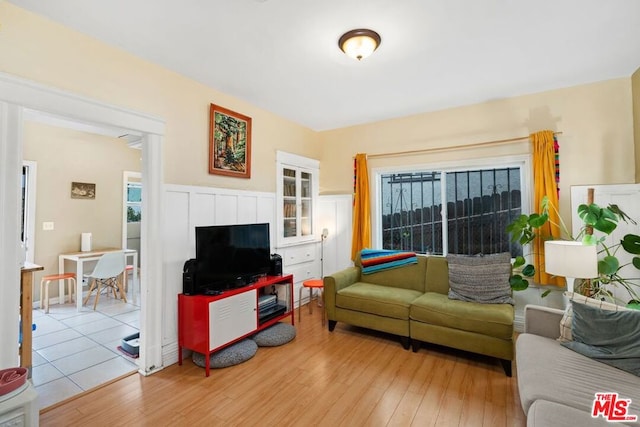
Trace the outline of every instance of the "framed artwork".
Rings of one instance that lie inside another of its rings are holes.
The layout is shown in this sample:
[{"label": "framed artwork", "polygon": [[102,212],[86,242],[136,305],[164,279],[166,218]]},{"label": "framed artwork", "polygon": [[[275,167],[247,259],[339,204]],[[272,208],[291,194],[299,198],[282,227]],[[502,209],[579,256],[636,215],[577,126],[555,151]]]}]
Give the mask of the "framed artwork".
[{"label": "framed artwork", "polygon": [[96,191],[96,184],[92,183],[88,183],[72,182],[71,185],[71,199],[95,199]]},{"label": "framed artwork", "polygon": [[209,162],[209,173],[244,178],[250,178],[251,166],[251,118],[241,114],[211,103],[210,109]]}]

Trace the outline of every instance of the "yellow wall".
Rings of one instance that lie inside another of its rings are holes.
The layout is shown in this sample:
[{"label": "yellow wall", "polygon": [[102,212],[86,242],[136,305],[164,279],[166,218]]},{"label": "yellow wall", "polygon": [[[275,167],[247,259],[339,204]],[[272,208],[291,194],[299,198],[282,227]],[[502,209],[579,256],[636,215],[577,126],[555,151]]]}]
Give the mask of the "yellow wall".
[{"label": "yellow wall", "polygon": [[[275,151],[281,150],[317,159],[321,153],[317,133],[236,98],[229,96],[115,48],[5,2],[0,2],[0,71],[113,104],[154,115],[166,119],[166,134],[164,152],[165,183],[187,184],[261,191],[276,191]],[[252,117],[252,179],[242,179],[208,175],[208,120],[210,102]]]},{"label": "yellow wall", "polygon": [[632,76],[633,104],[634,128],[635,152],[635,182],[640,184],[640,67]]},{"label": "yellow wall", "polygon": [[[37,162],[35,237],[35,263],[45,267],[43,274],[52,274],[58,271],[58,253],[80,251],[80,237],[82,232],[92,232],[93,247],[122,247],[123,186],[123,171],[140,171],[140,150],[128,148],[123,140],[35,123],[27,122],[24,131],[24,159]],[[94,200],[74,199],[70,196],[71,182],[96,183],[96,196]],[[45,222],[54,222],[54,230],[44,231],[41,224]],[[50,295],[57,296],[57,286],[51,288]],[[33,300],[39,300],[37,288]]]},{"label": "yellow wall", "polygon": [[[321,194],[349,193],[352,189],[352,157],[358,152],[381,153],[465,144],[525,135],[544,128],[561,132],[561,195],[568,195],[569,185],[587,184],[630,183],[637,179],[633,137],[632,78],[624,78],[407,117],[327,132],[316,133],[238,99],[224,94],[2,1],[0,5],[0,70],[36,81],[164,118],[167,124],[165,147],[165,182],[275,192],[275,150],[283,150],[321,160]],[[208,140],[208,107],[212,102],[253,117],[253,145],[252,178],[247,180],[209,175],[207,170]],[[405,158],[388,158],[371,160],[371,167],[427,163],[455,159],[527,153],[530,145],[524,142],[497,148],[469,150]],[[568,217],[568,196],[562,202],[563,216]],[[637,72],[633,82],[638,86]]]},{"label": "yellow wall", "polygon": [[[631,81],[630,77],[613,80],[423,114],[365,125],[324,132],[322,136],[324,151],[321,161],[321,193],[347,193],[352,191],[353,157],[356,153],[376,154],[444,147],[524,136],[539,130],[548,129],[563,132],[560,137],[561,187],[561,211],[564,218],[570,218],[569,185],[595,184],[632,183],[635,178]],[[530,153],[530,144],[525,141],[497,147],[398,157],[373,158],[369,162],[369,168],[426,164],[455,160]]]}]

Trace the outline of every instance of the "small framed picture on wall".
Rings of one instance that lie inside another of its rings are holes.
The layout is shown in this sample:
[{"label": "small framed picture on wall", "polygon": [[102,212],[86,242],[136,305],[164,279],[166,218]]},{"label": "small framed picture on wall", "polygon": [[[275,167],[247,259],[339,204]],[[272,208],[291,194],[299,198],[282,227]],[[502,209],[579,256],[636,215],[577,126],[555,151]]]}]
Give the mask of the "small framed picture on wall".
[{"label": "small framed picture on wall", "polygon": [[71,199],[95,199],[96,193],[96,184],[91,183],[71,182]]}]

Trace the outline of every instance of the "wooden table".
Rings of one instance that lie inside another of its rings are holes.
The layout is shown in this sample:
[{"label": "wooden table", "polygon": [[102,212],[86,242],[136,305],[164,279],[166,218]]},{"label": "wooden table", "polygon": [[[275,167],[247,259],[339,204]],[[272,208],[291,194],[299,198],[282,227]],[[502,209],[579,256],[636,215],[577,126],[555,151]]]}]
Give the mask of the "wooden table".
[{"label": "wooden table", "polygon": [[[138,252],[133,249],[104,248],[85,252],[80,252],[64,253],[59,255],[59,274],[65,273],[65,260],[71,261],[76,263],[76,297],[77,311],[81,311],[83,302],[82,293],[84,268],[83,263],[89,261],[96,261],[106,253],[120,251],[124,252],[125,257],[131,257],[133,266],[132,293],[132,303],[137,304],[138,280],[137,270],[138,262]],[[59,284],[59,295],[64,295],[64,281],[61,280]]]},{"label": "wooden table", "polygon": [[31,377],[32,367],[32,325],[33,319],[32,315],[33,305],[33,272],[44,270],[43,266],[30,263],[26,263],[21,269],[21,291],[20,304],[21,326],[21,332],[22,338],[19,350],[20,362],[20,366],[27,368],[29,378]]}]

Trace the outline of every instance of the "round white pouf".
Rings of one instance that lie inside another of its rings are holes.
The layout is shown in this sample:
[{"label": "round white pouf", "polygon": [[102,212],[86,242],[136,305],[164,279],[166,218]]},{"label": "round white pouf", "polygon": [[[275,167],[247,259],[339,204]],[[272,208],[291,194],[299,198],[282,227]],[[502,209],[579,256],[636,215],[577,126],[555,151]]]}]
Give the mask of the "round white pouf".
[{"label": "round white pouf", "polygon": [[294,326],[286,323],[277,323],[272,326],[259,332],[250,338],[260,347],[268,347],[279,346],[287,343],[294,339],[296,335],[296,330]]},{"label": "round white pouf", "polygon": [[[254,340],[246,339],[214,353],[210,357],[210,368],[223,368],[239,364],[252,358],[256,354],[258,347]],[[205,355],[197,352],[193,352],[192,357],[194,364],[201,367],[205,367]]]}]

